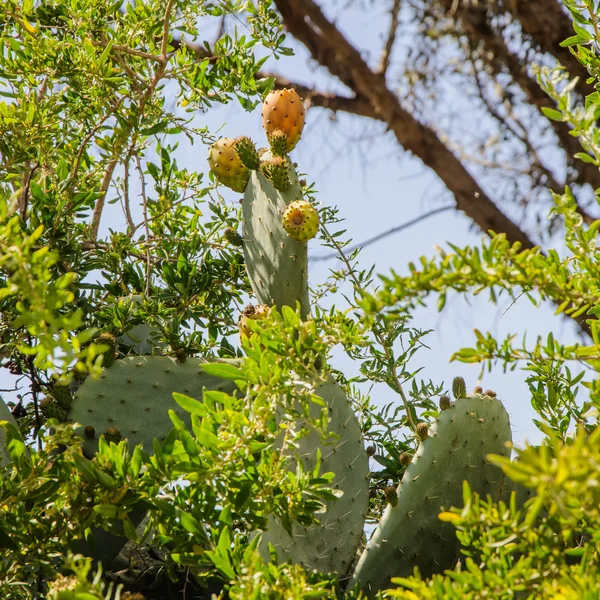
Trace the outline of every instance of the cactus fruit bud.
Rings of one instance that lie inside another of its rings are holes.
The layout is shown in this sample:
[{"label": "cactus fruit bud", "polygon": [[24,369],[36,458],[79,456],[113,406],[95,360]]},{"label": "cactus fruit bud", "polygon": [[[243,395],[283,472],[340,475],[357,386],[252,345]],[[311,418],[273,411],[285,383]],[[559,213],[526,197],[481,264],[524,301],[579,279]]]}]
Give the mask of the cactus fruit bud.
[{"label": "cactus fruit bud", "polygon": [[446,410],[450,408],[451,406],[451,401],[449,397],[450,396],[444,395],[440,397],[439,402],[439,406],[441,410]]},{"label": "cactus fruit bud", "polygon": [[178,363],[185,363],[187,356],[184,348],[177,348],[175,351],[175,356]]},{"label": "cactus fruit bud", "polygon": [[456,400],[460,398],[466,397],[467,393],[465,380],[461,377],[454,377],[452,384],[452,392]]},{"label": "cactus fruit bud", "polygon": [[63,422],[67,420],[67,411],[60,406],[54,399],[48,396],[46,397],[40,402],[39,407],[43,415],[48,418],[54,418],[58,420]]},{"label": "cactus fruit bud", "polygon": [[268,138],[271,149],[273,155],[277,157],[284,157],[287,153],[287,144],[288,136],[283,130],[279,129],[275,129],[269,136]]},{"label": "cactus fruit bud", "polygon": [[406,467],[410,464],[412,460],[412,456],[409,454],[405,452],[400,455],[400,461],[402,465]]},{"label": "cactus fruit bud", "polygon": [[396,486],[389,486],[384,489],[384,494],[387,502],[393,506],[396,506],[398,502],[398,495]]},{"label": "cactus fruit bud", "polygon": [[116,357],[117,344],[116,337],[114,334],[107,332],[103,332],[95,339],[96,343],[106,345],[110,347],[103,355],[103,366],[108,368],[114,364]]},{"label": "cactus fruit bud", "polygon": [[295,200],[289,204],[284,213],[282,222],[285,230],[290,237],[300,242],[305,242],[315,237],[319,227],[320,221],[318,213],[310,202],[302,200]]},{"label": "cactus fruit bud", "polygon": [[376,447],[373,445],[371,445],[366,448],[366,452],[369,457],[374,456],[376,453]]},{"label": "cactus fruit bud", "polygon": [[239,247],[243,246],[243,239],[241,235],[237,231],[231,227],[227,227],[224,231],[223,235],[228,242],[233,245]]},{"label": "cactus fruit bud", "polygon": [[91,425],[87,425],[84,429],[84,433],[87,439],[94,439],[95,437],[95,428]]},{"label": "cactus fruit bud", "polygon": [[489,390],[485,390],[484,395],[489,397],[496,398],[497,395],[496,392],[493,391],[488,389]]},{"label": "cactus fruit bud", "polygon": [[239,158],[245,167],[252,170],[257,170],[260,166],[259,154],[254,144],[250,138],[246,136],[240,136],[235,139],[234,147]]},{"label": "cactus fruit bud", "polygon": [[286,191],[291,186],[291,182],[289,172],[289,163],[287,159],[277,156],[276,156],[270,160],[263,161],[261,164],[261,172],[269,179],[270,179],[276,189],[281,192]]},{"label": "cactus fruit bud", "polygon": [[482,394],[483,392],[483,388],[480,386],[476,386],[473,391],[473,394]]},{"label": "cactus fruit bud", "polygon": [[418,438],[422,441],[424,441],[428,436],[429,431],[427,423],[419,423],[416,428],[416,432],[415,432]]},{"label": "cactus fruit bud", "polygon": [[235,146],[235,141],[231,138],[221,138],[210,146],[208,158],[210,168],[219,182],[237,192],[244,192],[250,176],[250,171],[243,163],[236,151]]},{"label": "cactus fruit bud", "polygon": [[52,395],[58,404],[61,408],[67,411],[69,410],[72,400],[72,395],[69,386],[55,384],[52,389]]},{"label": "cactus fruit bud", "polygon": [[107,442],[111,442],[118,443],[122,438],[121,432],[118,428],[114,427],[109,427],[103,434]]},{"label": "cactus fruit bud", "polygon": [[286,145],[287,152],[291,151],[300,139],[305,119],[305,109],[301,99],[294,89],[272,90],[267,96],[263,104],[262,117],[263,127],[269,140],[276,130],[280,130],[287,136]]},{"label": "cactus fruit bud", "polygon": [[258,306],[249,305],[243,310],[239,325],[240,337],[251,337],[252,332],[248,324],[249,320],[260,320],[265,318],[268,314],[269,310],[269,306],[262,304],[256,305]]}]

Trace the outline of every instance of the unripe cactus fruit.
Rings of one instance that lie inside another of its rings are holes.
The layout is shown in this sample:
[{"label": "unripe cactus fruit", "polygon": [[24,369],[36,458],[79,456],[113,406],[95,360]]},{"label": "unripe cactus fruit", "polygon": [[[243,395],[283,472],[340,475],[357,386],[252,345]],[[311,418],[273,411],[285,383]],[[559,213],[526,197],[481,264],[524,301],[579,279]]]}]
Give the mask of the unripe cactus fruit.
[{"label": "unripe cactus fruit", "polygon": [[317,233],[320,222],[318,213],[310,202],[302,200],[296,200],[288,205],[283,215],[282,223],[285,230],[290,237],[300,242],[305,242],[315,237]]},{"label": "unripe cactus fruit", "polygon": [[[107,332],[103,332],[95,339],[95,343],[109,346],[109,349],[104,352],[103,357],[103,366],[107,368],[114,364],[116,357],[117,342],[114,334]],[[69,409],[68,405],[66,408]]]},{"label": "unripe cactus fruit", "polygon": [[402,465],[406,467],[410,464],[412,460],[412,456],[409,454],[405,452],[400,455],[400,461]]},{"label": "unripe cactus fruit", "polygon": [[417,436],[421,441],[425,440],[428,436],[429,431],[427,423],[419,423],[416,428],[415,432]]},{"label": "unripe cactus fruit", "polygon": [[398,495],[396,486],[389,486],[384,489],[385,498],[387,502],[393,506],[396,506],[398,502]]},{"label": "unripe cactus fruit", "polygon": [[52,389],[52,395],[58,404],[61,408],[68,411],[70,407],[72,400],[72,394],[69,386],[61,385],[55,383]]},{"label": "unripe cactus fruit", "polygon": [[243,239],[241,235],[237,231],[231,227],[227,227],[224,231],[223,235],[228,242],[233,245],[239,247],[243,246]]},{"label": "unripe cactus fruit", "polygon": [[246,136],[240,136],[235,139],[234,146],[238,156],[245,167],[252,170],[257,170],[260,166],[260,161],[258,152],[254,144],[250,138]]},{"label": "unripe cactus fruit", "polygon": [[262,304],[256,305],[258,306],[249,305],[243,310],[239,325],[240,337],[251,337],[252,332],[248,324],[249,320],[260,320],[265,318],[269,312],[269,306]]},{"label": "unripe cactus fruit", "polygon": [[466,396],[467,394],[466,385],[465,380],[461,377],[454,377],[452,384],[452,392],[454,396],[457,400]]},{"label": "unripe cactus fruit", "polygon": [[39,407],[43,415],[48,418],[53,418],[57,419],[62,422],[67,421],[67,411],[60,406],[53,398],[48,396],[46,397],[40,402]]},{"label": "unripe cactus fruit", "polygon": [[450,398],[446,395],[442,395],[444,396],[441,396],[439,402],[439,406],[441,410],[446,410],[451,407],[451,402]]},{"label": "unripe cactus fruit", "polygon": [[376,453],[376,447],[373,445],[371,445],[366,448],[366,452],[369,457],[374,456]]},{"label": "unripe cactus fruit", "polygon": [[273,155],[279,157],[284,157],[287,153],[287,141],[288,137],[283,130],[279,129],[275,129],[269,136],[269,144]]},{"label": "unripe cactus fruit", "polygon": [[235,140],[231,138],[221,138],[209,147],[208,159],[210,168],[220,183],[238,192],[243,192],[250,177],[250,171],[243,163],[235,149]]},{"label": "unripe cactus fruit", "polygon": [[289,161],[285,158],[276,156],[269,160],[266,160],[261,163],[261,172],[272,182],[275,189],[282,192],[288,189],[291,185],[289,165]]},{"label": "unripe cactus fruit", "polygon": [[280,130],[287,136],[286,145],[287,153],[295,147],[301,136],[305,118],[305,109],[301,99],[295,90],[291,89],[282,89],[280,90],[274,90],[269,93],[264,101],[262,113],[262,121],[268,140],[276,130]]},{"label": "unripe cactus fruit", "polygon": [[95,437],[95,429],[93,426],[89,425],[84,428],[84,433],[86,438],[89,439],[94,439]]}]

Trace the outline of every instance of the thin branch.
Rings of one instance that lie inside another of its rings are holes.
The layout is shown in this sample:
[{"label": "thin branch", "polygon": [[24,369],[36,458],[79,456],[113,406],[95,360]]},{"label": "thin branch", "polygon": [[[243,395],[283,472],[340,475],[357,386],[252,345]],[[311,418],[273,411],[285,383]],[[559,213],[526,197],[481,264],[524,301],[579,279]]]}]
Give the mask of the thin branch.
[{"label": "thin branch", "polygon": [[[127,54],[160,63],[164,60],[159,56],[158,56],[126,46],[116,44],[112,46],[111,50],[113,50]],[[109,43],[105,41],[92,41],[91,44],[96,47],[106,47]]]},{"label": "thin branch", "polygon": [[[344,250],[346,255],[359,248],[363,249],[368,246],[378,242],[394,234],[401,232],[436,215],[447,211],[456,209],[456,204],[449,204],[432,210],[408,221],[402,224],[398,225],[372,237],[363,242],[352,245]],[[310,262],[320,262],[340,258],[336,252],[331,254],[323,255],[310,258]]]},{"label": "thin branch", "polygon": [[145,228],[146,261],[147,265],[146,272],[146,284],[145,293],[148,297],[150,290],[150,281],[152,269],[152,264],[150,252],[150,234],[147,209],[148,205],[146,191],[146,185],[142,167],[139,155],[136,155],[136,159],[137,169],[140,175],[141,187],[141,193],[143,204],[143,217]]},{"label": "thin branch", "polygon": [[135,227],[134,225],[130,208],[129,187],[129,165],[130,159],[128,157],[124,164],[124,182],[123,193],[124,197],[123,202],[123,207],[127,225],[127,233],[130,237],[133,234]]},{"label": "thin branch", "polygon": [[390,25],[385,45],[382,52],[376,72],[381,75],[385,75],[387,71],[398,28],[399,20],[399,12],[401,4],[401,0],[394,0],[394,1],[391,11]]},{"label": "thin branch", "polygon": [[90,240],[95,241],[97,238],[100,221],[106,198],[118,160],[116,157],[110,161],[107,167],[101,186],[100,190],[102,194],[97,200],[93,213],[90,234]]}]

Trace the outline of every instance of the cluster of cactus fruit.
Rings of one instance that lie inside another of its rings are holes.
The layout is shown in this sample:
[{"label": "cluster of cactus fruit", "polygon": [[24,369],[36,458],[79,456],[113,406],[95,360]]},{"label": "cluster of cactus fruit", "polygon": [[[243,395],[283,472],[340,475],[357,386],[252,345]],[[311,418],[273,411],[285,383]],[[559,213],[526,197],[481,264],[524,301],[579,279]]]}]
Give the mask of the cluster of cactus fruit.
[{"label": "cluster of cactus fruit", "polygon": [[[462,379],[456,378],[453,384],[454,403],[447,395],[440,398],[440,418],[433,424],[419,423],[413,432],[420,445],[414,455],[404,453],[400,460],[405,470],[399,485],[384,488],[387,505],[378,527],[362,550],[366,510],[369,504],[369,459],[378,451],[373,445],[365,449],[360,424],[342,388],[331,378],[315,391],[327,404],[334,441],[324,441],[312,434],[302,438],[289,467],[299,460],[312,471],[320,454],[322,471],[336,473],[332,485],[341,493],[339,498],[328,503],[315,526],[294,525],[292,536],[272,518],[259,546],[266,561],[272,544],[279,561],[289,561],[323,572],[335,572],[348,589],[359,587],[368,597],[390,586],[390,578],[410,575],[416,566],[424,577],[456,565],[460,547],[452,526],[439,520],[441,510],[462,504],[463,481],[467,481],[474,492],[497,499],[507,491],[501,470],[486,460],[489,454],[507,455],[511,432],[507,411],[494,393],[477,388],[469,395]],[[253,328],[248,323],[264,318],[272,307],[300,307],[301,318],[309,319],[307,259],[306,241],[315,235],[320,224],[315,208],[304,200],[293,164],[287,155],[299,142],[306,110],[294,90],[277,90],[267,95],[261,115],[271,150],[257,150],[249,138],[220,139],[209,148],[209,166],[219,182],[244,194],[242,236],[232,229],[223,233],[228,241],[243,248],[248,274],[258,305],[245,308],[240,323],[240,337],[251,337]],[[103,333],[97,341],[107,346],[102,377],[64,386],[57,381],[41,408],[45,415],[79,423],[84,453],[91,458],[96,452],[100,435],[115,442],[127,438],[131,447],[140,444],[151,454],[154,439],[163,440],[171,428],[168,410],[173,409],[184,422],[190,419],[173,400],[173,391],[201,398],[205,389],[235,393],[235,383],[214,377],[202,371],[204,359],[166,356],[164,349],[148,343],[152,329],[148,326],[133,341]],[[0,427],[0,464],[7,459],[4,434]],[[13,419],[6,406],[0,401],[0,421]],[[116,359],[118,346],[132,349],[132,355]]]}]

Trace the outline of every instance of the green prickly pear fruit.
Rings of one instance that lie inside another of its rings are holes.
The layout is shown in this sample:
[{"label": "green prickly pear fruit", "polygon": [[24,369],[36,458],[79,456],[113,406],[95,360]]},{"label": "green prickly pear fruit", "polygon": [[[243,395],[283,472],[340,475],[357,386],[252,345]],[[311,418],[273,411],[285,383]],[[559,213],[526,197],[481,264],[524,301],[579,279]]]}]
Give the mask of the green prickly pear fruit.
[{"label": "green prickly pear fruit", "polygon": [[305,118],[305,109],[301,99],[295,90],[291,89],[272,90],[267,96],[263,104],[262,117],[263,127],[269,140],[276,130],[282,131],[286,136],[286,149],[288,153],[295,147],[299,140],[304,126]]},{"label": "green prickly pear fruit", "polygon": [[387,502],[393,506],[396,506],[398,502],[398,495],[396,486],[389,486],[384,489],[384,494]]},{"label": "green prickly pear fruit", "polygon": [[108,350],[104,352],[103,357],[103,366],[107,368],[111,366],[115,362],[116,358],[117,342],[115,335],[109,332],[103,332],[95,339],[96,343],[109,346]]},{"label": "green prickly pear fruit", "polygon": [[72,394],[69,386],[64,385],[54,384],[52,391],[52,395],[53,397],[61,408],[67,411],[69,410],[72,400]]},{"label": "green prickly pear fruit", "polygon": [[302,200],[297,200],[290,203],[284,212],[282,222],[284,228],[290,237],[299,242],[305,242],[315,237],[317,233],[320,222],[318,213],[314,207],[310,202]]},{"label": "green prickly pear fruit", "polygon": [[454,396],[457,400],[466,396],[467,394],[466,385],[465,380],[461,377],[454,377],[452,384],[452,392]]},{"label": "green prickly pear fruit", "polygon": [[219,182],[237,192],[242,192],[244,191],[250,176],[250,171],[243,163],[236,151],[235,146],[235,140],[231,138],[221,138],[210,146],[208,158],[210,168]]},{"label": "green prickly pear fruit", "polygon": [[451,406],[451,401],[449,397],[450,396],[444,395],[440,397],[439,402],[439,406],[441,410],[446,410],[450,408]]},{"label": "green prickly pear fruit", "polygon": [[248,324],[249,320],[259,320],[263,319],[268,315],[270,308],[268,305],[262,304],[256,305],[258,306],[248,305],[243,311],[239,324],[240,338],[246,337],[248,338],[253,334]]},{"label": "green prickly pear fruit", "polygon": [[231,227],[227,227],[224,231],[223,235],[228,242],[233,245],[239,247],[243,246],[243,238],[235,229]]},{"label": "green prickly pear fruit", "polygon": [[412,459],[411,455],[405,452],[400,455],[400,462],[403,466],[407,466],[411,463]]},{"label": "green prickly pear fruit", "polygon": [[366,448],[366,452],[369,457],[371,457],[375,455],[376,453],[376,447],[373,445],[371,445]]},{"label": "green prickly pear fruit", "polygon": [[273,155],[279,157],[283,157],[287,154],[287,150],[288,136],[283,130],[279,129],[275,129],[270,135],[268,139],[271,149]]},{"label": "green prickly pear fruit", "polygon": [[429,429],[427,423],[419,423],[416,428],[415,432],[418,438],[422,441],[423,441],[428,438]]},{"label": "green prickly pear fruit", "polygon": [[272,182],[275,189],[282,192],[286,190],[291,186],[290,173],[289,169],[290,167],[288,160],[279,156],[276,156],[271,159],[261,162],[261,172]]},{"label": "green prickly pear fruit", "polygon": [[107,442],[111,442],[118,443],[122,438],[121,432],[118,428],[114,427],[109,427],[103,434]]},{"label": "green prickly pear fruit", "polygon": [[246,136],[240,136],[235,139],[234,148],[239,158],[245,167],[251,170],[257,170],[260,166],[260,161],[258,152],[254,144],[250,138]]},{"label": "green prickly pear fruit", "polygon": [[47,418],[54,418],[62,422],[67,421],[67,411],[60,406],[51,396],[47,396],[40,402],[39,407],[43,415]]}]

